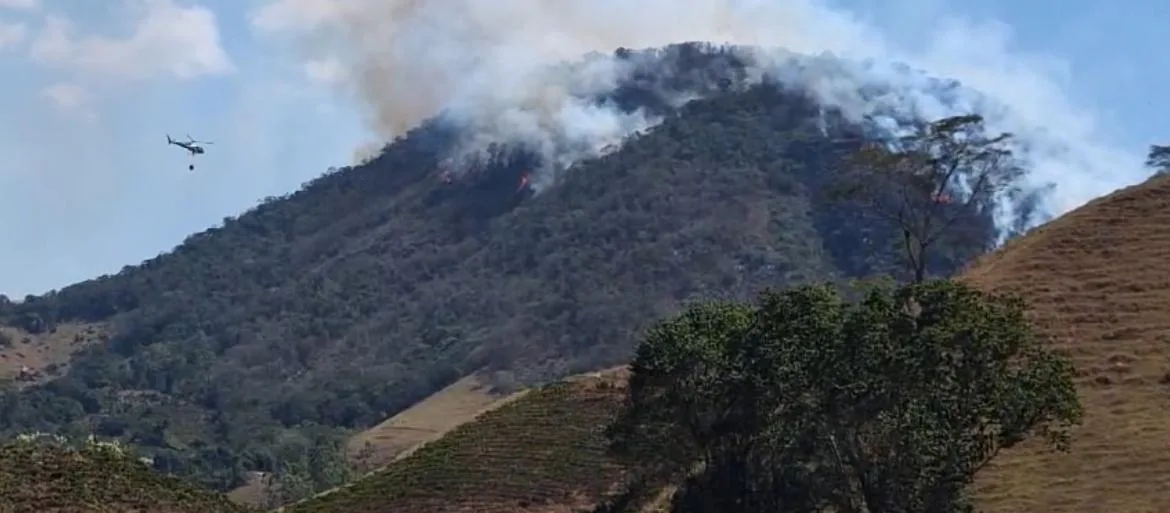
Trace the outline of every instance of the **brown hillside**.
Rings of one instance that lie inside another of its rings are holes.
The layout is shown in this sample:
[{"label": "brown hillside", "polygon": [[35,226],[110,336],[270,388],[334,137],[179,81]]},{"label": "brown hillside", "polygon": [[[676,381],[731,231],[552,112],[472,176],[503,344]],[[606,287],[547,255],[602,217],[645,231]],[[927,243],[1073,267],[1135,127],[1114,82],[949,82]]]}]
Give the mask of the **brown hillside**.
[{"label": "brown hillside", "polygon": [[65,323],[43,333],[33,334],[8,326],[0,326],[0,380],[11,379],[23,384],[41,381],[62,374],[74,353],[88,345],[106,340],[106,335],[104,327],[97,325],[73,323]]},{"label": "brown hillside", "polygon": [[1078,430],[1069,454],[1054,454],[1027,447],[1003,455],[980,477],[979,490],[986,512],[1091,512],[1162,513],[1170,510],[1170,404],[1170,177],[1163,177],[1100,198],[1035,231],[975,265],[965,278],[980,287],[1016,290],[1030,302],[1035,323],[1075,359],[1086,416],[1084,426]]},{"label": "brown hillside", "polygon": [[364,472],[380,467],[408,453],[422,444],[436,439],[458,426],[474,419],[477,415],[504,404],[505,399],[519,397],[523,392],[509,395],[492,392],[490,385],[478,376],[474,375],[463,378],[381,423],[352,437],[347,444],[347,455],[357,470]]}]

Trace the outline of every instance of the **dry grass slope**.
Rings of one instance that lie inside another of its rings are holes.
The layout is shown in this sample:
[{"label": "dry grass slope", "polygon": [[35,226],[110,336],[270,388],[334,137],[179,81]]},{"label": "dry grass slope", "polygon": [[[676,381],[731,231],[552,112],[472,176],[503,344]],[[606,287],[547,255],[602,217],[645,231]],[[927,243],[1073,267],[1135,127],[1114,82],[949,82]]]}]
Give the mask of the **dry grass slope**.
[{"label": "dry grass slope", "polygon": [[0,448],[0,513],[244,513],[250,511],[232,503],[225,497],[193,486],[179,480],[154,473],[145,465],[130,457],[108,454],[92,449],[72,450],[17,443]]},{"label": "dry grass slope", "polygon": [[502,405],[504,400],[517,398],[523,392],[509,396],[491,392],[490,386],[477,376],[467,376],[381,423],[352,437],[347,444],[347,456],[359,471],[367,471],[385,465],[425,443],[437,439],[456,427],[475,418],[479,414]]},{"label": "dry grass slope", "polygon": [[965,276],[972,283],[983,288],[1016,290],[1030,302],[1034,322],[1075,360],[1086,417],[1069,454],[1054,454],[1029,446],[1002,455],[979,479],[978,487],[984,510],[997,513],[1022,512],[1036,513],[1089,512],[1163,513],[1170,511],[1170,409],[1170,176],[1116,192],[1071,212],[977,263]]},{"label": "dry grass slope", "polygon": [[264,508],[266,505],[274,486],[273,475],[265,472],[253,472],[245,477],[245,484],[227,492],[226,496],[235,503],[256,508]]},{"label": "dry grass slope", "polygon": [[33,371],[30,382],[41,381],[63,373],[74,353],[88,345],[106,340],[105,328],[99,325],[79,324],[63,324],[50,331],[39,334],[31,334],[8,326],[0,326],[0,380],[19,378],[23,368]]},{"label": "dry grass slope", "polygon": [[531,391],[521,398],[487,412],[475,420],[462,425],[386,468],[353,484],[285,509],[286,513],[498,513],[518,511],[556,513],[591,507],[621,480],[622,468],[606,456],[603,430],[625,396],[620,374],[610,373],[566,381]]}]

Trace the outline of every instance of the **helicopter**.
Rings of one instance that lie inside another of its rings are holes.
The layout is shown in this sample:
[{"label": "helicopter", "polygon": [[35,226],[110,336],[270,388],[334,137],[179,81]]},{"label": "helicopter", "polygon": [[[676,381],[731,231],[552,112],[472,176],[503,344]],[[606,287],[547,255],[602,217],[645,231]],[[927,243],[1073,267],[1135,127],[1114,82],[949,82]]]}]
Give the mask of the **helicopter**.
[{"label": "helicopter", "polygon": [[[189,135],[187,135],[187,141],[176,141],[167,134],[167,143],[175,145],[185,149],[189,152],[192,158],[198,155],[205,153],[205,149],[202,145],[209,145],[214,143],[207,141],[196,141]],[[192,162],[188,167],[189,170],[194,170],[194,165]]]}]

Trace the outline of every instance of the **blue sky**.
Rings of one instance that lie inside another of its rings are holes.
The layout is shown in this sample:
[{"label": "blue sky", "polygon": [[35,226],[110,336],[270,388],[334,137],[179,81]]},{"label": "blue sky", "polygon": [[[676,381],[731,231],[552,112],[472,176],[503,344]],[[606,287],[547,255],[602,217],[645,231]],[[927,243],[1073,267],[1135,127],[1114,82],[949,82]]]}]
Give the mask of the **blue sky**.
[{"label": "blue sky", "polygon": [[[369,0],[0,0],[0,165],[0,281],[0,292],[16,298],[116,270],[172,248],[187,236],[254,205],[262,197],[287,193],[331,166],[349,164],[357,147],[390,134],[366,114],[379,101],[339,86],[329,67],[312,66],[303,30]],[[951,53],[933,55],[941,71],[957,70],[947,60],[966,45],[997,45],[997,51],[964,56],[963,73],[992,85],[1015,79],[1002,62],[1030,63],[1043,68],[1044,96],[1060,95],[1060,108],[1077,116],[1050,119],[1094,119],[1084,137],[1103,138],[1106,149],[1137,157],[1149,143],[1170,137],[1170,100],[1161,92],[1170,79],[1170,53],[1159,51],[1170,2],[1149,0],[1055,1],[840,0],[826,4],[805,0],[726,0],[818,5],[816,16],[839,15],[890,44],[924,55],[946,40]],[[190,173],[185,152],[165,145],[165,133],[215,141]],[[1106,193],[1101,184],[1120,186],[1140,180],[1139,169],[1100,169],[1108,179],[1086,182],[1093,195]],[[433,0],[438,2],[525,6],[524,0]],[[945,22],[967,27],[940,37],[936,28]],[[687,5],[714,4],[721,0],[693,0]],[[346,45],[331,46],[342,58]]]}]

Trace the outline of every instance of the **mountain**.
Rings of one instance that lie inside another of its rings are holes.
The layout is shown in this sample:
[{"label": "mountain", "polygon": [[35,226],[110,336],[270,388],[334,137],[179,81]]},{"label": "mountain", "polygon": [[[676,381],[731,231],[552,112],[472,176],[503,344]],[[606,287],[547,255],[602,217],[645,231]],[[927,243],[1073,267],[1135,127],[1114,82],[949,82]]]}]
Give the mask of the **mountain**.
[{"label": "mountain", "polygon": [[[1170,254],[1170,176],[1160,176],[1093,201],[978,260],[961,278],[983,289],[1018,292],[1028,302],[1034,325],[1073,358],[1078,377],[1078,390],[1086,415],[1067,453],[1053,452],[1032,441],[1002,454],[978,475],[975,487],[979,510],[994,513],[1024,511],[1063,512],[1106,511],[1162,512],[1170,508],[1162,477],[1170,468],[1163,446],[1170,435],[1170,353],[1165,348],[1170,336],[1170,281],[1163,269]],[[548,394],[588,390],[589,377],[533,392],[460,427],[415,454],[443,452],[447,459],[426,466],[427,476],[449,476],[485,461],[498,462],[496,469],[523,468],[526,476],[562,472],[560,459],[545,459],[540,445],[524,443],[557,436],[566,425],[574,432],[600,433],[608,419],[589,425],[576,409],[564,410],[540,405]],[[464,511],[469,503],[488,511],[507,511],[515,497],[546,498],[534,511],[567,511],[584,497],[596,500],[620,497],[619,474],[596,445],[578,444],[575,459],[592,461],[557,482],[519,489],[502,487],[508,472],[464,472],[459,482],[444,481],[442,501],[426,503],[434,511]],[[427,493],[427,484],[413,479],[408,471],[435,459],[411,455],[347,488],[295,505],[293,513],[338,513],[344,511],[416,511],[412,498]],[[593,411],[620,407],[622,394],[596,395]],[[613,486],[602,493],[587,479],[609,477]],[[481,441],[476,451],[456,450],[468,436]],[[621,374],[609,375],[609,391],[622,389]],[[542,494],[542,490],[562,490],[560,501]],[[666,504],[671,489],[667,487],[658,504]],[[508,498],[500,498],[499,489],[509,489]],[[539,410],[543,415],[519,414]]]},{"label": "mountain", "polygon": [[[94,332],[55,350],[55,371],[44,379],[13,384],[0,398],[0,429],[5,434],[34,430],[115,438],[141,449],[160,471],[186,476],[221,490],[240,484],[249,471],[280,472],[303,468],[316,489],[343,481],[347,474],[338,467],[343,436],[389,417],[459,379],[476,373],[502,391],[625,362],[646,326],[688,301],[708,297],[746,297],[763,287],[894,272],[900,234],[824,197],[840,160],[875,130],[817,102],[807,91],[749,73],[739,52],[690,43],[658,50],[617,52],[635,67],[617,88],[587,100],[615,111],[651,113],[662,121],[605,152],[591,154],[560,170],[550,161],[547,148],[517,143],[492,144],[469,157],[457,146],[473,135],[442,115],[395,141],[369,162],[322,175],[291,195],[271,199],[222,225],[191,236],[174,250],[136,266],[37,297],[0,304],[0,316],[21,337]],[[994,232],[990,216],[971,211],[965,220],[992,241]],[[959,252],[935,263],[934,271],[949,275],[971,256]]]}]

